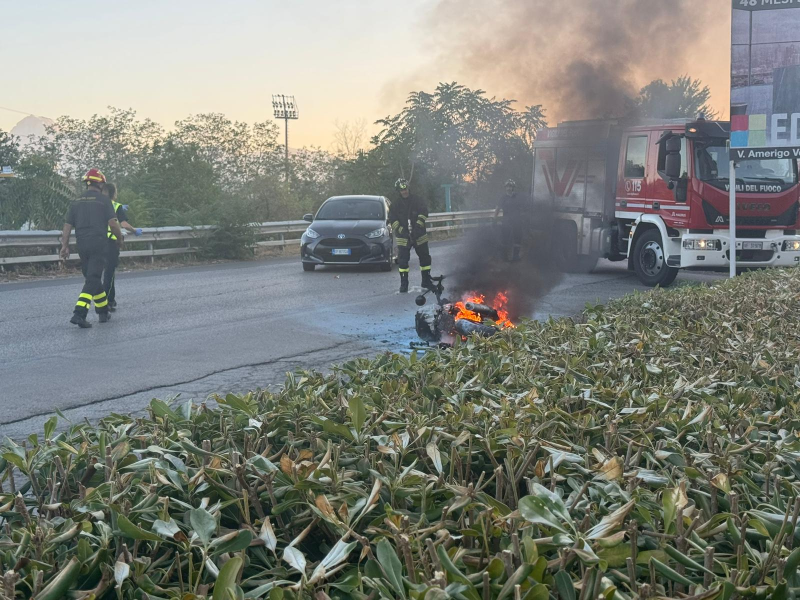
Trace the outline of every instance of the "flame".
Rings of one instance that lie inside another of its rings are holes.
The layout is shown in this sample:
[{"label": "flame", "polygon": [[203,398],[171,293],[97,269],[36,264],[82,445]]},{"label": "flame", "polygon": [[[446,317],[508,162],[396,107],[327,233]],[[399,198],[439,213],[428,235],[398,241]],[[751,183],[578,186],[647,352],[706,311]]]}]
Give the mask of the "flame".
[{"label": "flame", "polygon": [[471,293],[462,301],[455,303],[455,320],[465,319],[474,322],[479,323],[483,323],[483,318],[480,314],[466,309],[465,303],[486,304],[495,310],[498,314],[499,318],[495,324],[501,328],[513,328],[514,326],[509,318],[509,314],[507,310],[508,298],[507,294],[503,292],[498,292],[490,305],[486,303],[486,296],[483,294]]}]

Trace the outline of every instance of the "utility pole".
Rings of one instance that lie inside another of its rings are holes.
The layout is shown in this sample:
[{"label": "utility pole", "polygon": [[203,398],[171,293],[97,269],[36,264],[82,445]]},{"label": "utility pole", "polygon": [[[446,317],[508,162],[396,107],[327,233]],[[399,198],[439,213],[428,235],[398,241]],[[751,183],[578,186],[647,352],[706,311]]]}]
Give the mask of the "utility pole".
[{"label": "utility pole", "polygon": [[288,185],[289,179],[289,162],[288,139],[288,121],[291,119],[296,121],[299,117],[299,111],[294,96],[288,96],[280,94],[273,94],[272,99],[274,114],[274,118],[285,120],[285,178]]}]

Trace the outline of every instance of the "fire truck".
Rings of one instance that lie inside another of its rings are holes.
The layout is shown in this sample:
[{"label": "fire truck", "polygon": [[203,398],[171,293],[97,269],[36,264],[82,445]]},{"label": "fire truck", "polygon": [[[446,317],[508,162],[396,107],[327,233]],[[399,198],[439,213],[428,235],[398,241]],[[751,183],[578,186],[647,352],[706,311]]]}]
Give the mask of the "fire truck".
[{"label": "fire truck", "polygon": [[[552,235],[554,259],[566,270],[590,271],[600,258],[626,262],[644,285],[666,287],[674,281],[679,269],[728,270],[730,257],[729,218],[729,122],[698,120],[629,121],[615,120],[565,122],[539,131],[535,144],[532,189],[534,212]],[[736,259],[742,269],[800,265],[800,242],[798,216],[798,162],[792,159],[748,160],[737,164],[736,197],[737,206]]]}]

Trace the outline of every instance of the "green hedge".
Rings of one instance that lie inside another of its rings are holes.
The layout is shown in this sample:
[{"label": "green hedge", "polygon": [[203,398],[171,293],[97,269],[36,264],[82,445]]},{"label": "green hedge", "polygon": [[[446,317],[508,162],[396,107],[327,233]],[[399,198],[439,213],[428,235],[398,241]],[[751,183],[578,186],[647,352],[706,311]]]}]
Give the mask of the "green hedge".
[{"label": "green hedge", "polygon": [[441,354],[402,356],[388,354],[344,364],[329,376],[305,372],[289,376],[281,392],[220,397],[218,408],[152,401],[149,419],[112,415],[96,427],[80,423],[59,434],[52,418],[43,436],[31,436],[23,446],[7,442],[2,450],[0,557],[5,598],[415,598],[621,600],[637,597],[788,598],[800,590],[798,401],[800,397],[800,270],[759,272],[712,288],[692,287],[634,295],[608,306],[588,308],[584,319],[529,323],[489,340],[471,340]]}]

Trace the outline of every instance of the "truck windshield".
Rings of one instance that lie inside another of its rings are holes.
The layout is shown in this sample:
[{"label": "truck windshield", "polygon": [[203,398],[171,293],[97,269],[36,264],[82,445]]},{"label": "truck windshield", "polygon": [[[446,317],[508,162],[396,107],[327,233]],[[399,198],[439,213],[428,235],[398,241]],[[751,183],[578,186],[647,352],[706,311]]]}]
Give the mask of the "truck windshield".
[{"label": "truck windshield", "polygon": [[[797,181],[797,163],[790,159],[772,159],[770,160],[750,160],[737,163],[736,175],[738,181],[776,184],[782,186],[794,185]],[[713,144],[703,145],[695,142],[696,176],[703,181],[723,183],[729,182],[730,174],[728,152],[724,144]]]}]

